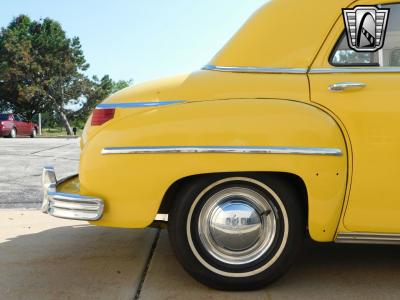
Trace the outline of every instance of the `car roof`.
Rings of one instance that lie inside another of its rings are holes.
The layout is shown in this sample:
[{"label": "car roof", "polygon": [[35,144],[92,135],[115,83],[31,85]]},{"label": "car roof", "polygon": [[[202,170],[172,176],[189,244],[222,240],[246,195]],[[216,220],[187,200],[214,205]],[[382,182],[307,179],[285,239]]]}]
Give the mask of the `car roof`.
[{"label": "car roof", "polygon": [[263,67],[292,68],[308,68],[312,62],[336,20],[341,16],[342,8],[348,7],[355,0],[323,0],[271,0],[260,8],[228,43],[212,60],[210,64],[215,66],[236,67]]}]

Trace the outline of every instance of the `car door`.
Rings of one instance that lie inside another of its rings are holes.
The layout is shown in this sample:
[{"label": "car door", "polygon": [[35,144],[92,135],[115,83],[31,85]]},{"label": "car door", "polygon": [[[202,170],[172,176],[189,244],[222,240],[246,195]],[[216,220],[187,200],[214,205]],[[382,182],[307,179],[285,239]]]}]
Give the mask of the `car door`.
[{"label": "car door", "polygon": [[[343,125],[343,130],[350,140],[349,149],[352,155],[351,172],[349,180],[350,188],[347,206],[345,212],[343,224],[348,231],[374,233],[400,233],[400,198],[398,186],[400,179],[400,47],[400,4],[392,4],[388,1],[381,1],[384,7],[391,8],[385,44],[383,49],[374,53],[361,53],[350,50],[344,30],[344,20],[339,18],[314,62],[309,75],[311,91],[311,100],[315,103],[324,107],[337,117]],[[371,5],[377,2],[367,1],[357,1],[354,5]]]},{"label": "car door", "polygon": [[24,130],[23,125],[19,116],[20,115],[14,114],[13,117],[14,121],[14,125],[15,125],[17,131],[17,135],[24,135]]},{"label": "car door", "polygon": [[30,125],[26,118],[20,115],[19,116],[21,123],[22,128],[23,126],[23,134],[26,135],[30,135],[31,133]]}]

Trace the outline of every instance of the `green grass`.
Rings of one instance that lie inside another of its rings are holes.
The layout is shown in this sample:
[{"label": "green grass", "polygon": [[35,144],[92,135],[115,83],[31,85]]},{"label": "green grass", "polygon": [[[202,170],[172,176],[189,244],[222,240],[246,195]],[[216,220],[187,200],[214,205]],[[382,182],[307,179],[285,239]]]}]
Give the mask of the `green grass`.
[{"label": "green grass", "polygon": [[[65,129],[61,127],[56,127],[58,128],[42,128],[42,137],[59,137],[57,136],[63,137],[68,136],[66,131]],[[77,132],[77,136],[81,136],[82,132],[82,130],[78,128]]]}]

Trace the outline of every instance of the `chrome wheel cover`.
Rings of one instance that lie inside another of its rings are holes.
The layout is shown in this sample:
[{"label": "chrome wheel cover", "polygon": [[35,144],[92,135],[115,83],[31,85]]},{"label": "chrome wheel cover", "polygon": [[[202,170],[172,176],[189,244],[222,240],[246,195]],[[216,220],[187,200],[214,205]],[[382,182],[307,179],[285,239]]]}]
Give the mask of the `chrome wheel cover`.
[{"label": "chrome wheel cover", "polygon": [[[196,198],[192,204],[187,217],[186,230],[189,245],[193,254],[204,267],[213,272],[222,276],[236,278],[242,278],[256,275],[266,270],[276,262],[281,255],[285,248],[288,240],[289,228],[289,222],[287,213],[282,201],[276,193],[267,185],[255,179],[244,177],[231,177],[229,178],[222,179],[211,184],[202,191]],[[264,265],[252,270],[238,272],[230,271],[225,271],[210,264],[199,252],[193,240],[191,225],[193,215],[196,207],[199,202],[205,195],[208,192],[219,185],[236,181],[248,182],[255,185],[266,191],[275,200],[278,209],[282,215],[281,223],[283,227],[282,239],[276,247],[277,248],[273,255],[267,260],[266,260]]]},{"label": "chrome wheel cover", "polygon": [[206,251],[216,259],[221,262],[233,265],[242,265],[252,263],[264,255],[271,247],[277,232],[277,220],[274,210],[266,198],[262,195],[254,190],[242,187],[231,187],[220,191],[211,196],[207,201],[201,210],[198,221],[198,229],[199,235],[202,245]]},{"label": "chrome wheel cover", "polygon": [[13,128],[11,131],[10,136],[13,138],[17,137],[16,136],[16,130]]}]

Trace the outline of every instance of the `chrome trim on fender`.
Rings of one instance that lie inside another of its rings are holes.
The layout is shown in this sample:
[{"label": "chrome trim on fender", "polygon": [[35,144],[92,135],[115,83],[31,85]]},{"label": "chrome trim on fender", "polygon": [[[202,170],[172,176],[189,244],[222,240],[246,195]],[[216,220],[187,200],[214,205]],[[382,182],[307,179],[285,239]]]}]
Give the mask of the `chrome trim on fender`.
[{"label": "chrome trim on fender", "polygon": [[369,233],[364,233],[352,232],[350,233],[338,233],[335,242],[338,243],[343,243],[366,244],[393,244],[395,245],[400,244],[400,234],[391,234]]},{"label": "chrome trim on fender", "polygon": [[104,155],[121,154],[157,154],[180,153],[216,153],[218,154],[222,153],[241,154],[287,154],[310,155],[317,155],[338,156],[342,156],[342,150],[334,148],[312,148],[290,147],[256,147],[214,146],[181,146],[179,147],[128,147],[104,148],[101,153]]},{"label": "chrome trim on fender", "polygon": [[170,105],[175,104],[183,103],[186,101],[180,100],[173,100],[169,101],[162,101],[142,102],[136,102],[116,103],[102,103],[96,106],[97,109],[103,109],[122,108],[129,108],[150,107],[154,107]]},{"label": "chrome trim on fender", "polygon": [[316,68],[310,69],[308,73],[313,74],[324,74],[343,73],[396,73],[400,72],[400,68],[398,67],[342,67],[338,67],[334,68]]},{"label": "chrome trim on fender", "polygon": [[293,74],[306,74],[308,69],[304,68],[289,68],[267,67],[252,67],[248,66],[244,67],[228,66],[223,66],[207,65],[203,67],[203,70],[215,71],[226,72],[250,73],[264,73]]}]

